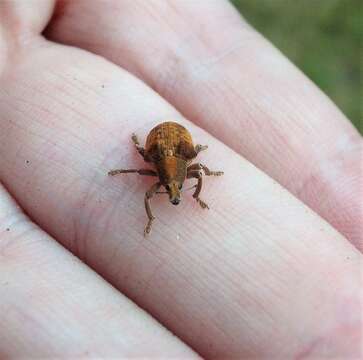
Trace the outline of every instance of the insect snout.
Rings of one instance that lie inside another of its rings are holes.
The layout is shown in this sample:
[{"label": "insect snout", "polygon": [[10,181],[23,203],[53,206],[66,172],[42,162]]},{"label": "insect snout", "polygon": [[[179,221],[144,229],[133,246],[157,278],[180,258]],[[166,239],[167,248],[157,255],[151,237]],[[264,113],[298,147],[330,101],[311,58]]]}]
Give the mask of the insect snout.
[{"label": "insect snout", "polygon": [[178,205],[180,202],[180,198],[175,198],[171,200],[171,203],[174,205]]},{"label": "insect snout", "polygon": [[179,183],[175,181],[171,181],[170,183],[166,185],[166,189],[169,195],[169,199],[172,204],[174,205],[178,205],[180,202],[180,191],[181,187]]}]

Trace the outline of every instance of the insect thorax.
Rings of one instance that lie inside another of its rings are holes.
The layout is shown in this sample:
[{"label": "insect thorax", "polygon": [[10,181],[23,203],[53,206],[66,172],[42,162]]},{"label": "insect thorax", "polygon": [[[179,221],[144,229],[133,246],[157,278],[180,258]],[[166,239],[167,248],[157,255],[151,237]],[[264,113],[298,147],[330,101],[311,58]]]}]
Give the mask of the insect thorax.
[{"label": "insect thorax", "polygon": [[159,176],[160,182],[164,185],[169,183],[174,180],[182,184],[186,178],[187,172],[187,161],[179,157],[173,156],[167,156],[155,163]]}]

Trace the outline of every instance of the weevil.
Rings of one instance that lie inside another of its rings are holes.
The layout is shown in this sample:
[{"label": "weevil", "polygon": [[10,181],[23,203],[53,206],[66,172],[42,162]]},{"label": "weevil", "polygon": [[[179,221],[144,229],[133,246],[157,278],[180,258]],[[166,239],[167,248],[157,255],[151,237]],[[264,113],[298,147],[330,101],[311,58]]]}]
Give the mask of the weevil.
[{"label": "weevil", "polygon": [[195,190],[192,196],[200,205],[204,209],[209,209],[208,205],[203,201],[199,197],[202,187],[202,179],[203,173],[208,176],[218,176],[223,175],[223,171],[212,171],[207,167],[200,163],[191,164],[200,151],[206,150],[208,146],[198,144],[194,146],[191,135],[187,129],[181,125],[175,122],[163,122],[152,129],[147,136],[145,147],[141,146],[136,134],[132,134],[132,140],[139,154],[143,157],[144,161],[153,165],[154,169],[123,169],[111,170],[108,174],[112,176],[119,174],[132,173],[136,173],[142,175],[158,177],[159,179],[145,194],[144,203],[148,219],[147,225],[144,230],[144,236],[150,233],[152,223],[155,218],[152,213],[150,205],[150,200],[155,194],[164,193],[159,191],[162,185],[164,187],[169,196],[169,201],[174,205],[179,205],[181,198],[181,193],[184,181],[193,178],[197,179],[197,184],[193,187]]}]

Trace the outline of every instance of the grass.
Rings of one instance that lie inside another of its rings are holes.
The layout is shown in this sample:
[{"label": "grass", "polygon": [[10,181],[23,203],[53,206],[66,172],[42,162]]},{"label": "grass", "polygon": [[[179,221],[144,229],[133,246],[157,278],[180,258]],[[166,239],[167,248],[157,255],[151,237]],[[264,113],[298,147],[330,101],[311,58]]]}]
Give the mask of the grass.
[{"label": "grass", "polygon": [[346,115],[363,135],[362,112],[362,81],[361,77],[363,21],[363,6],[361,0],[232,0],[232,2],[247,20],[251,24],[275,45],[329,96]]}]

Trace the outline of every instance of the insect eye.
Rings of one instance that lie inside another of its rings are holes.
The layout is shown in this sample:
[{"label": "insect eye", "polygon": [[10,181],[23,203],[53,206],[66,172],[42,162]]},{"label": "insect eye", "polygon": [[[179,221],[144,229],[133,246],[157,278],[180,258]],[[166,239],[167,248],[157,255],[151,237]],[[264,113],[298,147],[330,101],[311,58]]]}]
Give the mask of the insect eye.
[{"label": "insect eye", "polygon": [[167,191],[170,191],[170,187],[171,186],[167,185],[165,187]]}]

